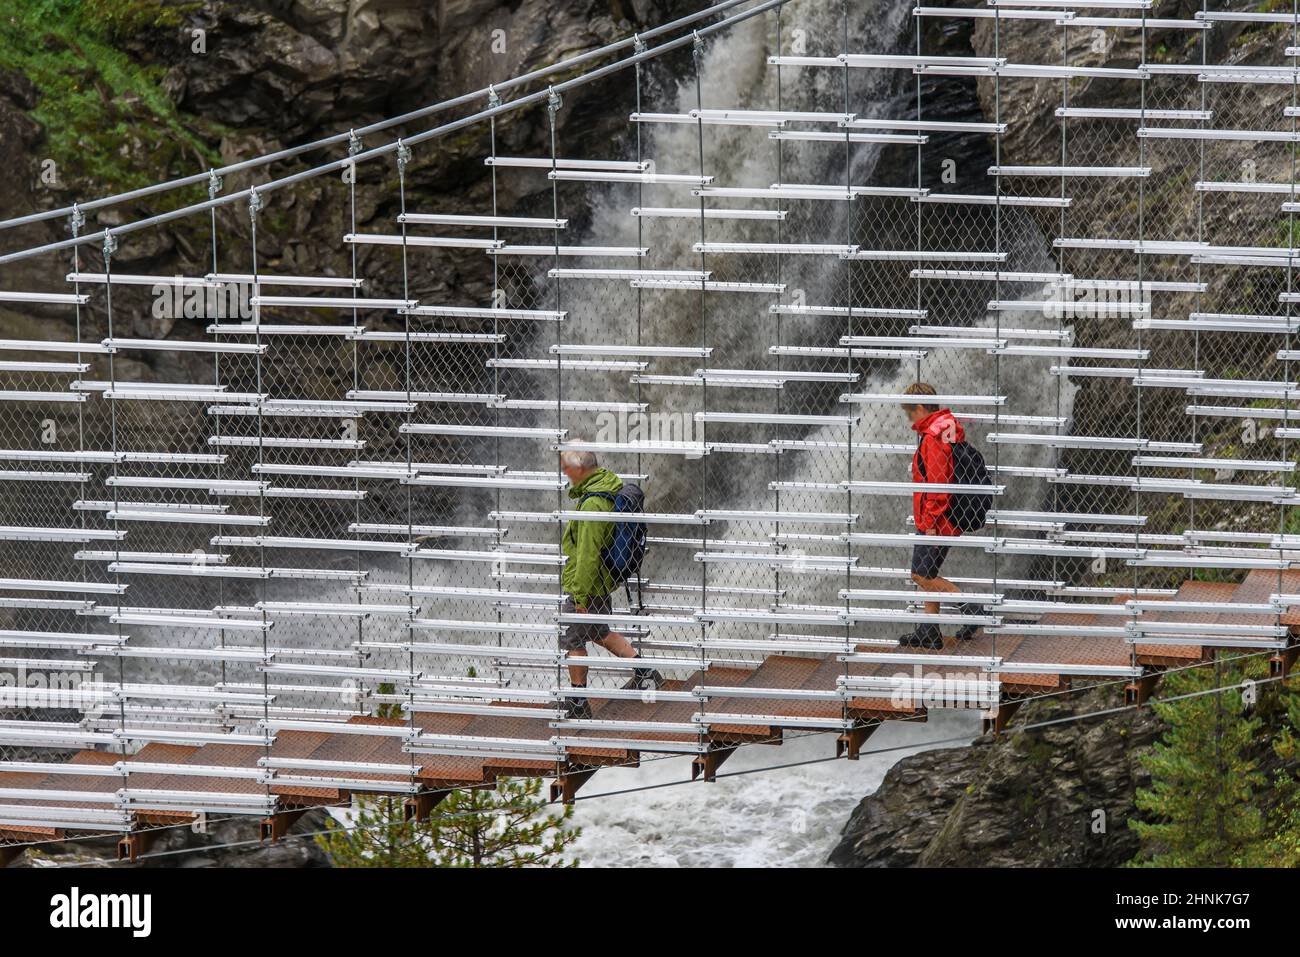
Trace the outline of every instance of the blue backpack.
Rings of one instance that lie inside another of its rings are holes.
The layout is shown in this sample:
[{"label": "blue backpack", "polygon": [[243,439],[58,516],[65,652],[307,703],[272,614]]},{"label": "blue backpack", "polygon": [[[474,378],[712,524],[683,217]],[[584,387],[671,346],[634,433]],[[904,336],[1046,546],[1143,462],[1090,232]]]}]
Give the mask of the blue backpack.
[{"label": "blue backpack", "polygon": [[[602,551],[602,560],[616,582],[625,582],[639,573],[647,545],[647,528],[644,522],[615,522],[611,541]],[[584,495],[579,504],[594,495],[613,502],[613,512],[626,513],[644,513],[644,494],[641,488],[635,484],[625,483],[616,495],[605,492],[594,492]]]}]

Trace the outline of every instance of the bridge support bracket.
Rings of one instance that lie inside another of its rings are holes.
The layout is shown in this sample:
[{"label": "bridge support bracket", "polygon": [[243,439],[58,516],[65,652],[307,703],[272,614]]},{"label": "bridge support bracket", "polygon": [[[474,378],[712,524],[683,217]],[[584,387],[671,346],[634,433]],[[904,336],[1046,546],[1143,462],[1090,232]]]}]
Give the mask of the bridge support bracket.
[{"label": "bridge support bracket", "polygon": [[127,832],[119,840],[117,846],[117,860],[132,863],[136,863],[140,854],[146,851],[153,844],[156,832],[151,830]]},{"label": "bridge support bracket", "polygon": [[876,722],[851,728],[840,734],[836,740],[836,758],[844,757],[848,760],[859,760],[862,746],[880,725]]},{"label": "bridge support bracket", "polygon": [[1284,649],[1269,659],[1270,674],[1284,680],[1289,677],[1300,655],[1300,645],[1293,645]]},{"label": "bridge support bracket", "polygon": [[288,831],[306,812],[306,808],[281,812],[267,816],[261,820],[261,834],[260,839],[264,842],[274,843],[280,840]]},{"label": "bridge support bracket", "polygon": [[1154,691],[1160,677],[1160,673],[1150,673],[1136,679],[1125,686],[1125,700],[1128,705],[1140,708],[1148,701]]},{"label": "bridge support bracket", "polygon": [[404,812],[406,820],[415,820],[421,822],[426,821],[434,809],[450,794],[450,790],[434,790],[420,793],[414,796],[406,798],[404,802]]},{"label": "bridge support bracket", "polygon": [[691,772],[692,780],[696,780],[702,777],[704,781],[712,783],[716,780],[717,771],[721,766],[737,749],[737,745],[711,747],[710,750],[693,758]]},{"label": "bridge support bracket", "polygon": [[992,716],[987,716],[982,719],[982,730],[984,734],[990,734],[999,735],[1005,731],[1011,720],[1023,704],[1023,699],[1007,699],[999,702],[992,712]]},{"label": "bridge support bracket", "polygon": [[550,789],[551,801],[566,804],[572,804],[579,789],[595,774],[598,769],[594,767],[578,769],[561,774],[551,784]]}]

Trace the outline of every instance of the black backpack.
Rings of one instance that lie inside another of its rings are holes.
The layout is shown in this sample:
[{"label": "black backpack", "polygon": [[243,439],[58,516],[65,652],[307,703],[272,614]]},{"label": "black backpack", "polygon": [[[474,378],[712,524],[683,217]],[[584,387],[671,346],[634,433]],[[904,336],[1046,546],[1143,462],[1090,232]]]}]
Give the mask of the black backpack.
[{"label": "black backpack", "polygon": [[[639,573],[647,545],[647,525],[642,522],[616,522],[611,542],[602,551],[602,560],[616,582],[625,582]],[[584,495],[579,504],[594,495],[613,502],[613,512],[627,513],[644,513],[644,493],[638,485],[626,482],[616,495],[605,492],[594,492]]]},{"label": "black backpack", "polygon": [[[977,531],[985,526],[988,512],[992,504],[993,496],[991,491],[987,493],[975,492],[950,493],[947,516],[950,522],[963,532]],[[963,441],[951,444],[953,459],[953,484],[993,486],[983,455],[977,449]],[[915,460],[922,479],[927,478],[919,442]]]}]

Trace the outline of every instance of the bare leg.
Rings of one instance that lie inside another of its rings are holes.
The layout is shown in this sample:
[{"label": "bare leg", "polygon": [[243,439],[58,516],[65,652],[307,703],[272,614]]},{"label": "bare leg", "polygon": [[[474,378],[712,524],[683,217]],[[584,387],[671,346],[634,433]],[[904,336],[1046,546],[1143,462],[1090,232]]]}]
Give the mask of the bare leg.
[{"label": "bare leg", "polygon": [[[636,657],[636,652],[629,641],[619,633],[611,632],[597,643],[616,656],[623,658],[629,658]],[[569,665],[570,684],[576,687],[586,687],[587,682],[588,668],[580,665]],[[585,657],[587,652],[585,648],[570,650],[569,655],[575,657]]]},{"label": "bare leg", "polygon": [[636,657],[637,653],[628,640],[620,634],[612,631],[597,643],[619,658],[631,658]]},{"label": "bare leg", "polygon": [[[586,687],[588,670],[587,667],[578,665],[570,665],[569,670],[570,682],[573,687]],[[585,647],[573,649],[567,653],[571,656],[586,656],[587,653]]]},{"label": "bare leg", "polygon": [[[940,577],[929,578],[913,573],[911,577],[921,590],[929,592],[936,592],[953,593],[960,592],[960,588],[951,582]],[[938,614],[940,610],[940,604],[936,601],[927,601],[924,606],[927,613],[932,614]]]}]

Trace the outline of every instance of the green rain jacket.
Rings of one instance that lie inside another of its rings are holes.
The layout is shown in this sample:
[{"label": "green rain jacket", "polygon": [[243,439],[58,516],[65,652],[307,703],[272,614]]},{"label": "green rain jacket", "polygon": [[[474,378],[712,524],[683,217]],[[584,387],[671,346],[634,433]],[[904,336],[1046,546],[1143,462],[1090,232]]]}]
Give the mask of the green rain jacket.
[{"label": "green rain jacket", "polygon": [[[562,589],[571,596],[576,606],[585,607],[593,600],[610,594],[617,588],[617,583],[605,567],[601,554],[613,538],[614,526],[612,522],[581,520],[566,523],[561,546],[562,553],[567,559],[561,574]],[[604,468],[599,468],[567,493],[570,499],[579,500],[593,492],[617,494],[624,484],[617,475]],[[592,495],[577,507],[583,512],[612,511],[614,506],[611,500],[600,495]]]}]

